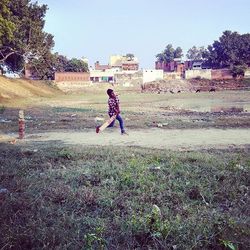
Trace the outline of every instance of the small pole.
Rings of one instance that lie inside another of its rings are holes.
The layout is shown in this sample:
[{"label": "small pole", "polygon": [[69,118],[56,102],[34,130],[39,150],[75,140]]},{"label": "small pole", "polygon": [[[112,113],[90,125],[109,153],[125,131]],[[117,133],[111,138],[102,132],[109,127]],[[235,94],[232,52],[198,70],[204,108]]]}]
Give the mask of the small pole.
[{"label": "small pole", "polygon": [[25,125],[24,112],[25,111],[21,110],[19,112],[19,139],[23,139],[25,134]]}]

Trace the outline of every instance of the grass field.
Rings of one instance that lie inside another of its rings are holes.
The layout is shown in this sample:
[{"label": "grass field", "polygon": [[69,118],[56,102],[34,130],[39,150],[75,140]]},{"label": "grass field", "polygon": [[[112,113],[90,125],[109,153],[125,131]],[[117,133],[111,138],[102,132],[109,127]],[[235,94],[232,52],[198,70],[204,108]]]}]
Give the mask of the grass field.
[{"label": "grass field", "polygon": [[[224,150],[212,146],[205,150],[200,148],[180,150],[173,150],[127,146],[114,146],[69,145],[56,141],[30,143],[26,140],[12,144],[7,141],[0,144],[0,249],[174,249],[249,249],[249,188],[250,148],[249,143],[241,147],[229,145]],[[117,89],[120,95],[124,119],[128,130],[145,129],[155,129],[160,124],[167,123],[161,129],[161,133],[175,129],[201,129],[210,128],[237,129],[250,127],[249,99],[249,91],[226,91],[213,93],[145,94],[135,90],[125,89]],[[1,134],[17,134],[18,111],[21,107],[25,111],[27,136],[54,131],[81,131],[85,129],[95,129],[94,117],[106,118],[107,98],[104,88],[98,87],[97,91],[91,90],[80,93],[66,95],[57,90],[52,89],[49,95],[40,96],[35,93],[26,98],[17,97],[0,103],[0,126]],[[242,107],[244,112],[211,112],[211,107]],[[50,87],[45,86],[48,92]]]},{"label": "grass field", "polygon": [[58,147],[51,145],[40,145],[38,152],[34,148],[5,145],[1,144],[1,186],[7,188],[9,193],[1,196],[1,225],[0,242],[3,249],[43,249],[163,249],[226,249],[228,244],[234,247],[229,249],[248,249],[249,224],[249,205],[248,194],[250,158],[248,149],[240,152],[221,151],[201,152],[178,152],[130,148],[121,148],[109,147],[105,148],[87,147]]}]

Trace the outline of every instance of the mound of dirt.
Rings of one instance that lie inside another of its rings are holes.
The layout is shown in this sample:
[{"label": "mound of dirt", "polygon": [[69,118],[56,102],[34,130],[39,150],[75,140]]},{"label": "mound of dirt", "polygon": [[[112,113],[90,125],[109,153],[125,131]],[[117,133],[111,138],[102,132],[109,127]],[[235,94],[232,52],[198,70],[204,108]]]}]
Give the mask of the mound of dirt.
[{"label": "mound of dirt", "polygon": [[219,80],[217,80],[199,79],[192,79],[188,80],[193,87],[193,89],[204,91],[208,91],[215,90],[217,91],[222,90],[244,90],[249,89],[249,87],[244,80],[240,79]]},{"label": "mound of dirt", "polygon": [[208,92],[209,91],[211,92],[223,90],[246,90],[250,87],[247,81],[241,80],[237,80],[233,79],[229,80],[219,80],[197,79],[192,79],[188,80],[182,79],[176,79],[174,80],[159,80],[150,82],[143,85],[142,86],[142,91],[145,92],[161,93],[162,92],[178,93],[181,92],[197,92],[204,91]]},{"label": "mound of dirt", "polygon": [[166,93],[167,92],[173,93],[184,92],[194,91],[193,87],[191,83],[185,80],[181,79],[177,79],[173,80],[159,80],[150,82],[143,85],[142,90],[144,92],[153,92],[157,93],[164,92]]},{"label": "mound of dirt", "polygon": [[33,81],[22,79],[15,79],[9,78],[2,76],[0,76],[0,101],[2,102],[10,100],[16,98],[23,98],[40,96],[43,97],[49,97],[54,95],[60,91],[56,89],[42,81]]}]

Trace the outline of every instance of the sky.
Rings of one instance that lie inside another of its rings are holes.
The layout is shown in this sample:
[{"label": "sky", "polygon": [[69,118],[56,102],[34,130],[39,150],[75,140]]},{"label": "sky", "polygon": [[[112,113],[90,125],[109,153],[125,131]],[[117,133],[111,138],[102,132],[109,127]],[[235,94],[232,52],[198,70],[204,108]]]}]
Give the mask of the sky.
[{"label": "sky", "polygon": [[187,50],[193,46],[207,46],[211,44],[220,37],[225,30],[237,31],[239,34],[250,33],[250,0],[122,0],[35,0],[40,4],[46,4],[49,8],[46,13],[45,22],[45,31],[54,35],[55,46],[53,51],[66,56],[70,59],[86,57],[92,67],[97,60],[102,64],[108,64],[110,55],[133,53],[139,60],[140,68],[154,68],[154,64],[156,59],[155,55],[162,52],[167,44],[172,44],[174,48],[180,46],[183,50],[184,55],[186,55]]}]

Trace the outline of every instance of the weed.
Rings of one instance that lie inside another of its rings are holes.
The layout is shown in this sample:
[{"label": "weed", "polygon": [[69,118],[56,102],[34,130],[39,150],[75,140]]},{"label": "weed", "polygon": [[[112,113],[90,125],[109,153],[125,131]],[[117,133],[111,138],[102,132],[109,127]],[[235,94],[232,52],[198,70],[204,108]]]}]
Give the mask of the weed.
[{"label": "weed", "polygon": [[73,159],[74,155],[75,154],[67,149],[62,149],[62,150],[58,152],[58,156],[61,158],[68,159],[68,160]]},{"label": "weed", "polygon": [[4,105],[3,105],[1,106],[0,107],[0,114],[3,114],[5,110],[6,109]]},{"label": "weed", "polygon": [[100,227],[96,228],[94,233],[86,233],[88,234],[84,235],[85,245],[85,249],[99,249],[101,250],[105,248],[106,242],[103,238],[103,233],[104,229]]},{"label": "weed", "polygon": [[55,112],[63,113],[65,112],[69,112],[73,113],[78,112],[88,112],[92,111],[91,109],[87,108],[75,108],[59,107],[55,107],[57,108],[53,108],[52,111]]},{"label": "weed", "polygon": [[221,244],[228,249],[232,250],[236,250],[239,248],[237,246],[230,241],[228,240],[221,240]]}]

